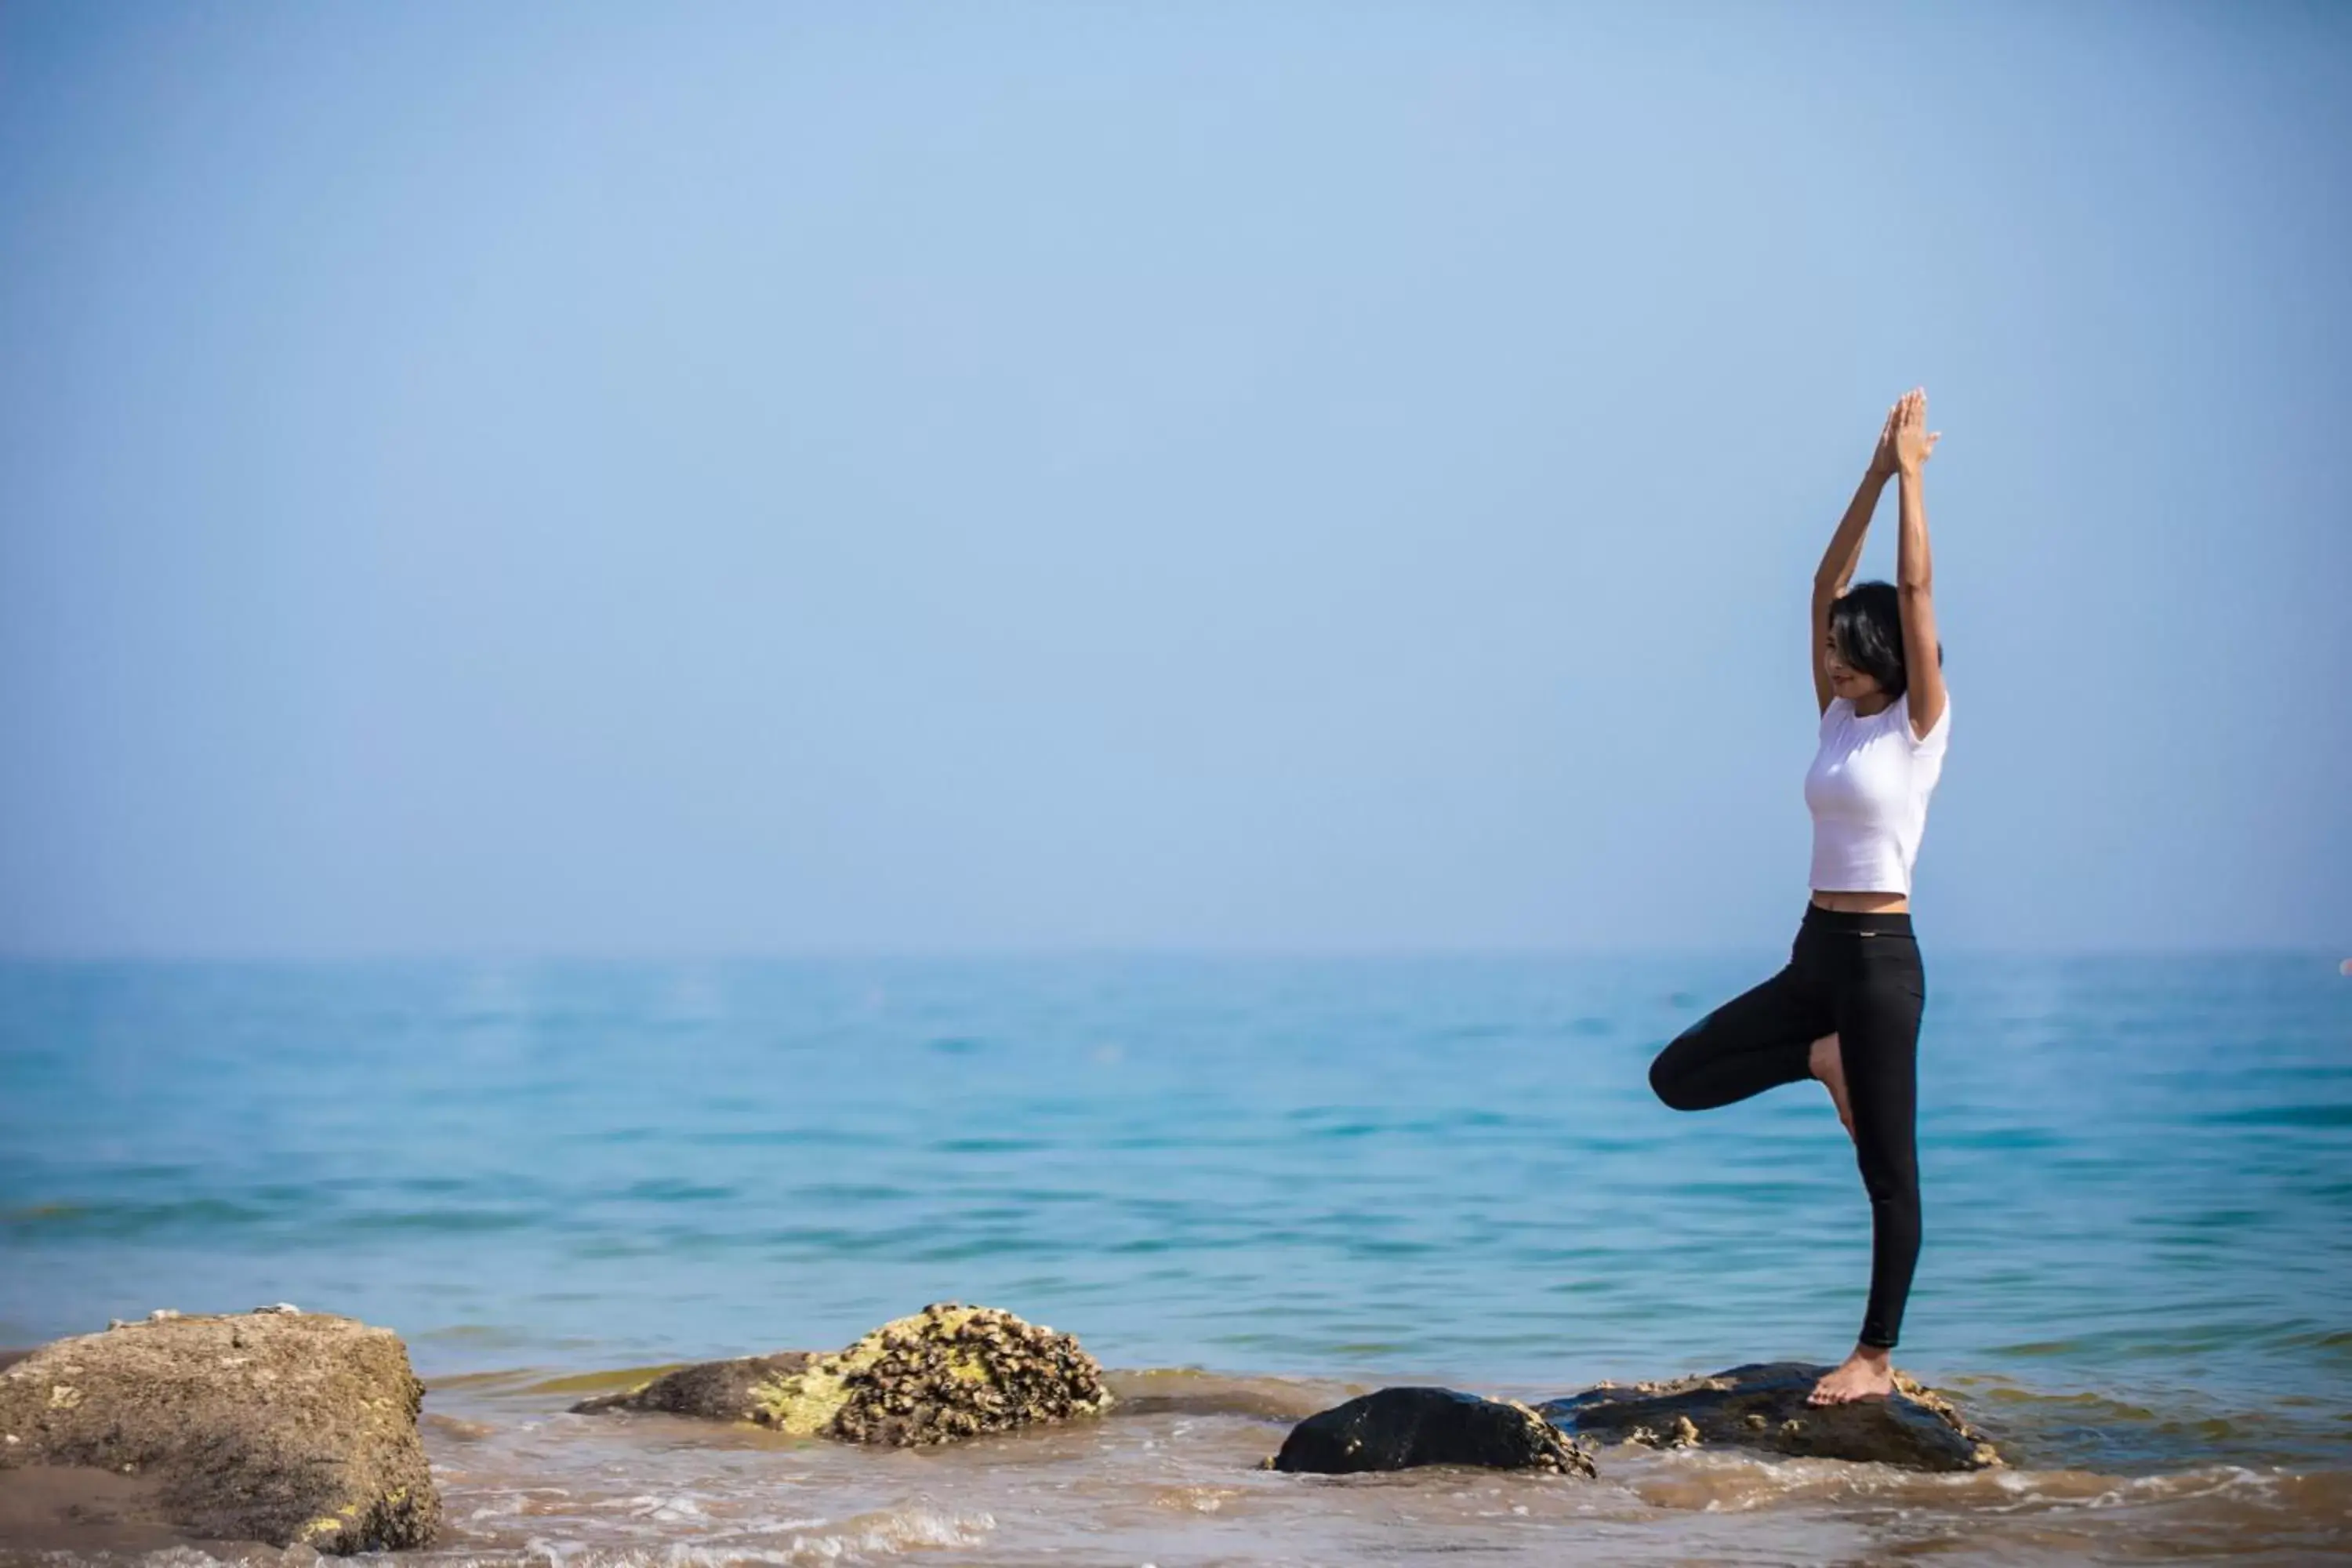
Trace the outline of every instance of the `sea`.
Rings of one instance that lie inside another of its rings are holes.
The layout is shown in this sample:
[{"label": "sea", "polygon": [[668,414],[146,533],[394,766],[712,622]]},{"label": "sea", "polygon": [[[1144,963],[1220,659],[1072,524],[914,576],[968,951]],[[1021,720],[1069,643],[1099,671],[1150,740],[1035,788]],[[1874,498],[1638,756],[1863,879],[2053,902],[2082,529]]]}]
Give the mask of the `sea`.
[{"label": "sea", "polygon": [[[1920,1126],[1927,1242],[1896,1364],[1953,1395],[2010,1457],[2006,1468],[1953,1477],[1714,1449],[1601,1448],[1597,1481],[1444,1469],[1329,1479],[1259,1469],[1297,1418],[1384,1384],[1431,1384],[1526,1399],[1779,1358],[1835,1362],[1853,1343],[1867,1278],[1869,1218],[1849,1143],[1816,1084],[1694,1116],[1655,1103],[1644,1068],[1664,1040],[1779,965],[1783,951],[1603,955],[1118,956],[371,963],[16,963],[0,966],[0,1346],[26,1346],[163,1309],[215,1312],[283,1301],[396,1329],[427,1386],[423,1432],[446,1505],[442,1541],[402,1563],[443,1565],[1552,1563],[2303,1563],[2352,1556],[2352,983],[2334,953],[1943,954],[1928,933]],[[1078,1336],[1123,1402],[1105,1418],[930,1450],[873,1451],[674,1419],[568,1415],[572,1403],[689,1359],[842,1346],[881,1321],[948,1300],[995,1306]],[[222,1558],[184,1546],[152,1560],[191,1568]]]}]

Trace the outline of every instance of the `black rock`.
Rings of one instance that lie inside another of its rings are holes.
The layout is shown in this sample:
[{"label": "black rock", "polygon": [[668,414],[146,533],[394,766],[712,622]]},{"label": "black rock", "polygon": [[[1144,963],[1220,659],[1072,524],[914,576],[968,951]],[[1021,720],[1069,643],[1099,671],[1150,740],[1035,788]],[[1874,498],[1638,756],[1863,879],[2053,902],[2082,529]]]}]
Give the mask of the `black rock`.
[{"label": "black rock", "polygon": [[1542,1415],[1570,1431],[1605,1441],[1633,1441],[1654,1447],[1727,1446],[1789,1456],[1883,1463],[1917,1470],[1943,1472],[1981,1469],[2002,1463],[1994,1447],[1971,1428],[1948,1399],[1899,1373],[1895,1396],[1824,1407],[1808,1406],[1806,1397],[1828,1367],[1794,1363],[1745,1364],[1708,1376],[1629,1385],[1604,1384],[1538,1406]]},{"label": "black rock", "polygon": [[1294,1428],[1268,1467],[1282,1471],[1332,1474],[1392,1470],[1428,1465],[1460,1465],[1592,1477],[1595,1468],[1583,1448],[1528,1407],[1439,1388],[1401,1386],[1362,1396],[1307,1418]]}]

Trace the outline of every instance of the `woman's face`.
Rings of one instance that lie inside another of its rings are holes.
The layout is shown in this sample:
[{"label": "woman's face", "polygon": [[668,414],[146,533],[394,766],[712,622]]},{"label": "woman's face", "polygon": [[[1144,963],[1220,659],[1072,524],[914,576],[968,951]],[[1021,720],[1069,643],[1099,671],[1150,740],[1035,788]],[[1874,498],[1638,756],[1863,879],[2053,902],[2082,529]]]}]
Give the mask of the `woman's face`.
[{"label": "woman's face", "polygon": [[1838,648],[1835,638],[1832,635],[1826,641],[1824,665],[1834,696],[1857,703],[1882,689],[1879,683],[1874,678],[1847,663]]}]

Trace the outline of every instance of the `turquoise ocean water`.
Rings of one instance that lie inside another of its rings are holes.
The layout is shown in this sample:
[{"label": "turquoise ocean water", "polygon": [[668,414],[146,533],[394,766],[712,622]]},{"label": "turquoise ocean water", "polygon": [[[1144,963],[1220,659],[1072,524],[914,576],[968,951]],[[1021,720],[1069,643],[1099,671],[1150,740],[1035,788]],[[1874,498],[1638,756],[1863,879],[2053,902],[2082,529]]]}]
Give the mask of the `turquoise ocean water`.
[{"label": "turquoise ocean water", "polygon": [[[1676,1115],[1650,1099],[1643,1068],[1661,1042],[1780,962],[1767,949],[1722,956],[1279,959],[1110,958],[375,965],[19,964],[0,968],[0,1344],[32,1342],[163,1307],[218,1310],[283,1300],[397,1328],[427,1380],[573,1373],[788,1346],[829,1347],[934,1299],[989,1302],[1075,1332],[1108,1364],[1350,1384],[1430,1380],[1536,1394],[1773,1357],[1833,1359],[1852,1342],[1866,1278],[1867,1213],[1844,1137],[1815,1085],[1705,1115]],[[1899,1363],[2031,1410],[2017,1434],[2044,1464],[2131,1477],[2220,1460],[2315,1473],[2352,1468],[2352,985],[2330,954],[2032,958],[1938,953],[1930,930],[1921,1120],[1927,1244]]]}]

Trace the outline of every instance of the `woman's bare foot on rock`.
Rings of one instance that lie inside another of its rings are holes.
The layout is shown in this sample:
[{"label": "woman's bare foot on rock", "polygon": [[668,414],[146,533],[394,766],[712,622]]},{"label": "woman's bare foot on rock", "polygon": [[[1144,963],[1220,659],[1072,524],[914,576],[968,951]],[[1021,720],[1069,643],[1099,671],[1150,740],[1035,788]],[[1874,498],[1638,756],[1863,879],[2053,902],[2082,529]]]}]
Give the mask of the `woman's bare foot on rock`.
[{"label": "woman's bare foot on rock", "polygon": [[1819,1381],[1808,1397],[1808,1405],[1821,1406],[1888,1396],[1895,1393],[1890,1352],[1858,1346],[1846,1361]]},{"label": "woman's bare foot on rock", "polygon": [[1853,1133],[1853,1124],[1843,1071],[1841,1043],[1838,1037],[1833,1034],[1813,1041],[1809,1053],[1809,1068],[1811,1076],[1824,1083],[1832,1099],[1838,1117],[1851,1137]]}]

